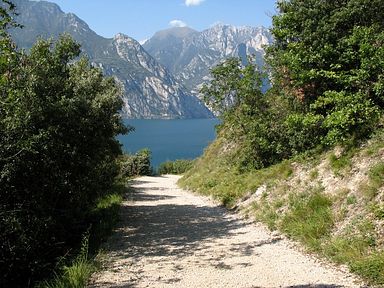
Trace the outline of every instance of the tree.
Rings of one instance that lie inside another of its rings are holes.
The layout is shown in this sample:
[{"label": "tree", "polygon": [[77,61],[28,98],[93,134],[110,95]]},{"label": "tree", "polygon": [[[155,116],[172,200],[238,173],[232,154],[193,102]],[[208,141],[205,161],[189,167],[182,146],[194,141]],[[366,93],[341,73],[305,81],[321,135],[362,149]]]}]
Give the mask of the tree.
[{"label": "tree", "polygon": [[215,110],[220,112],[220,116],[223,121],[221,132],[228,140],[237,144],[240,149],[237,150],[241,152],[234,157],[241,167],[260,168],[274,163],[282,158],[285,152],[281,150],[279,139],[281,135],[280,126],[275,124],[278,111],[271,109],[272,103],[267,96],[261,92],[262,80],[262,75],[256,65],[251,60],[247,66],[241,66],[241,60],[236,58],[231,58],[218,65],[211,70],[212,80],[201,89],[206,103]]},{"label": "tree", "polygon": [[120,145],[115,138],[118,134],[128,132],[122,123],[119,113],[122,104],[121,89],[112,78],[105,78],[100,70],[92,67],[85,58],[79,59],[80,46],[65,34],[55,43],[49,40],[39,40],[28,54],[18,51],[3,29],[0,63],[1,74],[0,123],[0,267],[1,274],[0,286],[25,286],[30,282],[47,275],[54,266],[58,257],[68,252],[79,240],[89,225],[89,213],[97,199],[110,189],[119,170],[115,160],[121,154]]},{"label": "tree", "polygon": [[317,130],[321,137],[314,137],[329,145],[345,141],[354,136],[362,137],[368,134],[374,127],[383,108],[384,68],[384,16],[382,12],[384,8],[384,2],[380,0],[339,0],[335,1],[297,0],[277,2],[281,13],[273,17],[273,25],[272,32],[275,38],[275,42],[268,50],[268,60],[273,76],[274,88],[283,90],[286,97],[293,98],[296,103],[291,117],[287,118],[287,124],[294,135],[301,131],[294,131],[296,126],[310,131]]}]

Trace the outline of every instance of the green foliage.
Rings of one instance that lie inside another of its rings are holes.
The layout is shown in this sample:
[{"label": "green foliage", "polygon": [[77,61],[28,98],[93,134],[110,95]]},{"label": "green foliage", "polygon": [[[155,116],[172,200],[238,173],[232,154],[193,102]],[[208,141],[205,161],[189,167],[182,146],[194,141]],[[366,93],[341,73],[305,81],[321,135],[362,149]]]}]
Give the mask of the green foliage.
[{"label": "green foliage", "polygon": [[379,0],[371,1],[364,0],[318,1],[313,0],[307,1],[294,0],[277,2],[281,13],[273,17],[273,25],[272,32],[275,38],[275,42],[268,50],[267,55],[274,81],[274,90],[283,91],[284,97],[294,99],[297,103],[292,112],[301,114],[301,118],[288,119],[288,130],[297,144],[313,141],[313,145],[320,144],[331,145],[347,141],[352,137],[366,137],[376,126],[383,109],[384,49],[384,23],[381,11],[384,7],[384,2]]},{"label": "green foliage", "polygon": [[16,7],[11,1],[7,0],[1,0],[0,5],[0,37],[9,38],[9,35],[7,34],[7,30],[14,27],[22,27],[22,26],[14,21],[12,15],[16,15],[15,10]]},{"label": "green foliage", "polygon": [[263,95],[260,90],[261,74],[250,59],[248,66],[242,66],[240,59],[228,59],[211,70],[212,80],[203,87],[201,91],[207,104],[219,113],[223,121],[220,130],[228,142],[235,142],[238,148],[232,160],[238,164],[239,171],[255,168],[262,168],[317,147],[332,146],[339,143],[344,144],[367,137],[378,127],[384,105],[384,22],[380,12],[384,9],[384,1],[376,0],[372,3],[366,0],[310,1],[293,0],[277,2],[280,13],[273,17],[273,25],[272,32],[276,40],[267,50],[267,60],[273,81],[272,89]]},{"label": "green foliage", "polygon": [[280,109],[271,109],[271,105],[284,106],[282,102],[272,103],[278,99],[269,99],[260,90],[262,84],[261,75],[257,66],[251,62],[245,67],[241,65],[241,60],[236,58],[231,58],[218,65],[211,70],[213,80],[208,84],[204,85],[201,91],[208,106],[219,112],[223,122],[220,128],[224,137],[230,141],[236,142],[241,148],[235,157],[240,169],[249,168],[261,168],[280,161],[287,154],[282,142],[283,128],[277,124],[284,108]]},{"label": "green foliage", "polygon": [[2,272],[0,286],[24,286],[47,275],[54,266],[57,258],[67,253],[78,243],[89,224],[89,214],[98,199],[104,195],[113,184],[118,173],[118,166],[115,160],[121,153],[120,146],[114,136],[127,131],[122,123],[118,112],[121,107],[120,88],[112,78],[105,78],[100,70],[92,67],[85,58],[79,59],[80,47],[68,35],[64,35],[55,43],[39,39],[28,55],[17,51],[10,38],[2,38],[0,60],[0,196],[2,200],[0,206],[0,268]]},{"label": "green foliage", "polygon": [[158,170],[158,174],[182,174],[186,172],[191,169],[194,163],[194,160],[182,159],[177,159],[179,160],[172,161],[168,161],[160,164]]},{"label": "green foliage", "polygon": [[333,91],[326,91],[323,96],[321,96],[310,106],[315,112],[327,111],[327,115],[322,119],[322,127],[325,128],[327,132],[326,136],[322,139],[323,143],[331,145],[340,142],[346,142],[353,136],[360,138],[365,137],[372,129],[379,118],[379,107],[373,103],[370,99],[366,99],[364,95],[360,93],[349,94],[344,91],[339,92]]},{"label": "green foliage", "polygon": [[370,169],[369,174],[369,178],[367,182],[361,183],[360,187],[359,188],[360,192],[367,200],[371,200],[375,198],[379,189],[383,186],[384,182],[384,162],[380,162]]},{"label": "green foliage", "polygon": [[72,262],[70,265],[64,265],[60,274],[56,274],[55,278],[49,282],[45,281],[38,285],[39,288],[85,288],[89,278],[95,269],[93,265],[88,256],[89,235],[87,233],[83,238],[80,251],[78,255]]},{"label": "green foliage", "polygon": [[283,217],[280,225],[282,230],[295,239],[302,241],[312,249],[318,250],[320,246],[322,238],[328,236],[334,223],[331,206],[332,206],[332,200],[325,195],[319,192],[314,192],[291,197],[288,213]]},{"label": "green foliage", "polygon": [[[91,275],[98,267],[98,263],[93,257],[99,253],[101,253],[98,250],[103,242],[111,235],[113,229],[119,220],[119,214],[120,206],[123,200],[123,195],[128,192],[124,184],[116,184],[110,192],[110,193],[97,200],[95,206],[92,210],[90,216],[91,227],[83,238],[80,250],[77,255],[73,260],[64,259],[58,264],[60,265],[59,270],[55,272],[53,279],[41,282],[37,287],[45,288],[68,288],[66,287],[82,288],[86,286]],[[68,261],[68,264],[64,263]]]},{"label": "green foliage", "polygon": [[352,158],[355,154],[356,153],[356,149],[355,147],[351,147],[346,150],[342,152],[342,154],[337,157],[334,153],[330,154],[328,158],[330,166],[335,175],[341,176],[343,172],[347,172],[351,169],[352,165]]},{"label": "green foliage", "polygon": [[139,151],[135,155],[125,154],[119,158],[120,169],[120,173],[122,177],[130,178],[131,177],[143,175],[152,175],[152,170],[150,162],[151,154],[150,150],[145,148]]},{"label": "green foliage", "polygon": [[351,265],[351,270],[369,280],[374,284],[380,285],[384,285],[384,252],[379,253],[375,253],[356,262]]}]

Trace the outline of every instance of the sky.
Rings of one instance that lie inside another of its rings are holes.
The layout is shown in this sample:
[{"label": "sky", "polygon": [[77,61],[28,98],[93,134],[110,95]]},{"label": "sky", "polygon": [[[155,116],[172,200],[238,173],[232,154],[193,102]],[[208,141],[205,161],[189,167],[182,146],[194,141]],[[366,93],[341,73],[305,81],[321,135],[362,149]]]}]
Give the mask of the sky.
[{"label": "sky", "polygon": [[123,33],[139,41],[142,41],[151,37],[155,32],[175,26],[187,26],[196,30],[201,31],[210,27],[218,23],[235,25],[236,26],[258,26],[271,27],[272,15],[276,13],[275,4],[275,0],[46,0],[58,4],[65,13],[71,12],[75,14],[89,25],[91,29],[100,35],[107,38],[111,38],[118,33]]}]

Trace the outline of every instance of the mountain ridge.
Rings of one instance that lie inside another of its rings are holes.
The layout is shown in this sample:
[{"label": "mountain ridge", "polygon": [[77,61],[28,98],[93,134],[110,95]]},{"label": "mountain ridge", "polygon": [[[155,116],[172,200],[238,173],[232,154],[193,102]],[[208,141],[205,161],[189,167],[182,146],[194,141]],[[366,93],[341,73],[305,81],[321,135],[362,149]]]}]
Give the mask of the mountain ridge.
[{"label": "mountain ridge", "polygon": [[16,17],[16,21],[22,24],[25,28],[11,30],[11,34],[18,46],[25,49],[30,49],[37,38],[56,38],[63,33],[68,33],[82,45],[82,49],[92,64],[101,68],[107,76],[112,76],[120,82],[124,88],[123,102],[124,100],[123,116],[129,118],[157,118],[161,119],[178,118],[208,118],[213,117],[212,113],[194,96],[190,93],[159,63],[148,54],[136,40],[120,33],[113,38],[105,38],[92,31],[87,24],[73,13],[64,13],[57,4],[44,1],[38,1],[16,0],[15,2],[19,16]]},{"label": "mountain ridge", "polygon": [[219,24],[199,32],[189,33],[182,37],[177,38],[168,36],[160,38],[159,35],[173,35],[185,27],[177,27],[164,30],[158,32],[142,45],[155,59],[166,67],[189,89],[197,96],[199,86],[209,78],[210,69],[224,59],[230,57],[240,57],[245,65],[247,61],[247,56],[253,55],[256,62],[259,66],[264,66],[264,46],[272,43],[273,39],[268,29],[264,27],[238,26],[234,26],[226,24]]},{"label": "mountain ridge", "polygon": [[15,20],[24,25],[23,29],[12,30],[11,34],[20,48],[30,49],[38,37],[47,38],[56,38],[63,33],[68,33],[82,45],[82,49],[89,58],[92,64],[101,68],[107,76],[112,76],[120,82],[124,88],[124,104],[123,115],[128,118],[158,118],[162,119],[177,118],[211,118],[214,114],[200,101],[199,88],[204,82],[210,79],[210,69],[224,59],[228,57],[241,57],[246,65],[247,55],[255,55],[255,61],[262,67],[264,52],[263,45],[267,45],[273,41],[267,28],[244,26],[237,27],[226,24],[219,24],[199,32],[189,27],[174,27],[158,31],[142,45],[137,41],[127,35],[119,33],[112,38],[104,38],[89,28],[88,24],[72,13],[64,13],[57,4],[45,1],[14,0],[20,14]]}]

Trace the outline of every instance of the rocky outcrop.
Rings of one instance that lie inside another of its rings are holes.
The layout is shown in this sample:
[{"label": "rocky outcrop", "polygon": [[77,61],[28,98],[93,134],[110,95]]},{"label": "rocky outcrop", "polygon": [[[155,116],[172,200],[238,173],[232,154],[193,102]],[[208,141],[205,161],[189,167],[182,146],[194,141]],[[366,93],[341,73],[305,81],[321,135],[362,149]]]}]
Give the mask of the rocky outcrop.
[{"label": "rocky outcrop", "polygon": [[185,86],[196,94],[200,85],[209,78],[210,69],[224,59],[230,57],[238,57],[242,58],[243,63],[246,64],[248,56],[254,56],[254,61],[263,67],[264,46],[268,45],[273,41],[269,30],[263,27],[238,27],[220,24],[201,32],[195,31],[187,27],[176,27],[158,32],[150,39],[144,43],[143,47],[157,60],[168,68]]},{"label": "rocky outcrop", "polygon": [[116,78],[124,86],[124,107],[123,112],[125,117],[134,118],[202,118],[212,117],[212,113],[176,79],[166,69],[144,50],[137,41],[123,34],[118,34],[112,39],[103,38],[90,29],[86,23],[73,14],[64,12],[55,4],[43,1],[15,0],[19,15],[16,20],[25,27],[11,31],[12,35],[19,47],[29,49],[38,37],[47,38],[51,37],[55,38],[64,32],[68,33],[81,44],[84,52],[93,64],[103,69],[105,74]]}]

